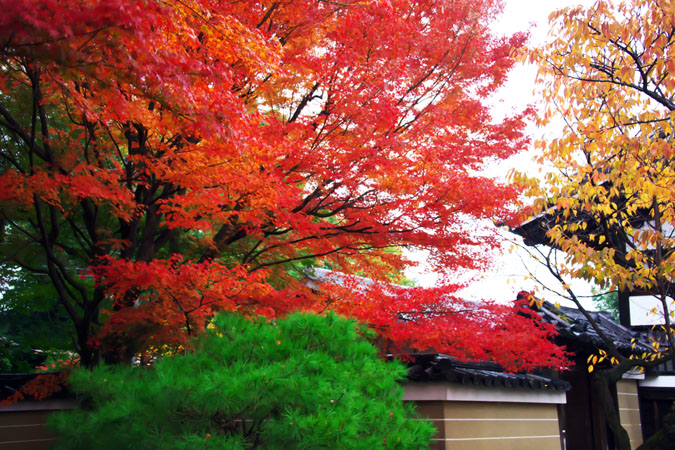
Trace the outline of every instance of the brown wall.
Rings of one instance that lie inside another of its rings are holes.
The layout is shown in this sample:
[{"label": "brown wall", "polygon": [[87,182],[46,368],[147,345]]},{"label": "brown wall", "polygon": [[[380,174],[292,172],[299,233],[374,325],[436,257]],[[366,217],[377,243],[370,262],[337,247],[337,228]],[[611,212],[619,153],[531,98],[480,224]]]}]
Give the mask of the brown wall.
[{"label": "brown wall", "polygon": [[415,402],[417,411],[421,416],[431,419],[437,431],[434,437],[436,439],[434,443],[431,447],[436,450],[445,449],[445,435],[444,418],[445,416],[444,401],[418,401],[420,402]]},{"label": "brown wall", "polygon": [[75,401],[47,401],[40,402],[21,402],[15,405],[0,407],[0,450],[46,450],[56,442],[56,437],[46,426],[47,415],[59,409],[69,409],[74,407]]},{"label": "brown wall", "polygon": [[607,450],[610,446],[611,437],[608,433],[605,417],[596,392],[591,387],[589,374],[583,364],[580,370],[567,371],[562,373],[563,379],[571,383],[571,388],[566,394],[566,403],[562,408],[564,434],[566,438],[566,449],[571,450]]},{"label": "brown wall", "polygon": [[557,406],[553,404],[490,402],[434,401],[418,401],[418,413],[433,420],[438,431],[434,448],[458,450],[486,450],[490,449],[507,450],[560,450],[561,446],[560,442]]}]

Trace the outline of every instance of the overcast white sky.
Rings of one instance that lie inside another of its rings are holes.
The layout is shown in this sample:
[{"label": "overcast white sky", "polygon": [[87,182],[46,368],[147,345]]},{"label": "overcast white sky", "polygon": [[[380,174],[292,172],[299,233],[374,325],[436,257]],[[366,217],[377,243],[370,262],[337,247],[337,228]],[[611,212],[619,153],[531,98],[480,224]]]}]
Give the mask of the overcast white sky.
[{"label": "overcast white sky", "polygon": [[[539,285],[533,280],[528,278],[529,271],[533,271],[536,277],[544,280],[545,284],[557,288],[556,283],[545,270],[529,259],[525,252],[517,251],[512,254],[505,250],[495,252],[495,264],[493,270],[483,275],[460,293],[463,297],[474,299],[491,299],[501,301],[510,301],[515,299],[518,291],[539,289]],[[590,6],[594,0],[505,0],[505,9],[501,20],[494,24],[494,30],[501,34],[511,34],[518,31],[530,31],[530,42],[535,45],[545,42],[549,31],[548,17],[550,13],[563,7],[579,5]],[[521,110],[529,104],[537,103],[537,99],[533,91],[536,74],[536,67],[529,65],[519,65],[512,72],[506,85],[497,95],[496,115],[503,114],[511,110]],[[522,168],[531,165],[534,172],[538,169],[531,159],[531,154],[524,153],[498,168],[499,172],[505,174],[514,167]],[[423,268],[419,271],[411,271],[410,276],[414,278],[423,286],[433,285],[437,279],[436,274],[425,273]],[[586,295],[591,295],[591,287],[583,283],[573,283],[574,291]],[[538,290],[537,295],[551,301],[559,301],[566,304],[564,300],[548,292]],[[528,131],[534,139],[542,136],[542,131],[531,126]],[[419,253],[418,258],[423,259],[424,255]],[[589,300],[588,307],[593,308]],[[549,134],[555,131],[547,130]]]}]

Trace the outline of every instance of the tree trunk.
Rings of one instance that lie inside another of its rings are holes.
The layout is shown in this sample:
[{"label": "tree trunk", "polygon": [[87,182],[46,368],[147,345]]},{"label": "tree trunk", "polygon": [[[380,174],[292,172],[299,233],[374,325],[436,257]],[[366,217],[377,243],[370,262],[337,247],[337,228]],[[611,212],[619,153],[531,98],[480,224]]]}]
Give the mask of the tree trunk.
[{"label": "tree trunk", "polygon": [[671,410],[663,419],[663,423],[661,428],[638,448],[637,450],[665,450],[672,449],[675,438],[675,405]]},{"label": "tree trunk", "polygon": [[627,432],[620,423],[620,419],[618,405],[615,400],[611,387],[621,377],[616,375],[615,371],[610,370],[595,372],[591,377],[591,383],[592,389],[596,392],[601,405],[603,409],[606,421],[614,437],[617,450],[631,450],[630,438]]}]

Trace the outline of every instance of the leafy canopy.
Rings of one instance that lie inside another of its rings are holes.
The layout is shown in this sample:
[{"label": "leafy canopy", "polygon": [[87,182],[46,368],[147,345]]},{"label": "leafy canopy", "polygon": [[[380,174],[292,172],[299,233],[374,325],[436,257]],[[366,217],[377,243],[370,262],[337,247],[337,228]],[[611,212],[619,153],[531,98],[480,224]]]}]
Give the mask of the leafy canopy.
[{"label": "leafy canopy", "polygon": [[636,0],[612,6],[601,0],[588,9],[578,8],[562,10],[552,16],[556,39],[546,46],[532,52],[531,58],[541,64],[542,79],[548,107],[545,119],[560,115],[567,125],[559,138],[540,142],[540,162],[552,164],[555,168],[542,184],[521,174],[518,180],[530,183],[528,194],[534,199],[533,214],[548,213],[541,222],[552,245],[564,251],[567,259],[551,267],[561,277],[583,278],[605,289],[658,295],[665,307],[657,312],[669,328],[672,315],[667,298],[672,298],[675,255],[675,192],[672,188],[675,178],[675,154],[672,142],[675,107],[671,99],[675,93],[675,79],[673,75],[673,6],[666,2]]},{"label": "leafy canopy", "polygon": [[410,262],[391,248],[412,247],[430,250],[432,266],[444,272],[486,265],[484,247],[494,244],[494,236],[473,237],[467,218],[505,218],[515,189],[478,174],[484,159],[500,160],[521,149],[527,140],[521,133],[527,111],[494,123],[484,100],[504,81],[526,36],[493,36],[488,25],[500,10],[499,0],[408,0],[341,2],[311,0],[224,2],[208,0],[0,0],[0,214],[2,263],[48,277],[59,302],[74,324],[77,350],[86,366],[100,359],[117,362],[154,346],[178,345],[203,328],[216,309],[275,317],[297,310],[336,310],[368,322],[379,334],[399,347],[412,337],[417,348],[433,348],[464,358],[493,358],[512,368],[559,364],[562,353],[547,343],[548,331],[522,324],[533,333],[534,346],[518,339],[524,330],[506,326],[515,311],[453,303],[454,285],[416,295],[342,290],[330,285],[311,291],[303,279],[305,265],[317,265],[382,281],[403,270]]},{"label": "leafy canopy", "polygon": [[521,173],[515,179],[530,185],[527,194],[535,201],[529,213],[545,229],[550,245],[563,251],[565,258],[559,261],[553,253],[541,252],[543,260],[581,310],[586,312],[568,282],[569,278],[583,278],[610,292],[655,295],[658,306],[652,311],[663,324],[652,331],[650,351],[622,354],[588,314],[588,319],[602,338],[607,350],[590,357],[588,370],[603,387],[601,392],[608,421],[620,448],[630,448],[629,436],[620,426],[618,411],[608,386],[634,367],[647,368],[675,358],[675,337],[672,325],[675,267],[675,149],[673,145],[675,110],[675,2],[654,0],[636,0],[613,3],[601,0],[587,8],[577,7],[560,10],[551,16],[554,40],[530,53],[531,60],[538,63],[547,107],[542,118],[544,123],[551,119],[563,119],[565,126],[558,137],[539,143],[539,162],[554,168],[542,183]]},{"label": "leafy canopy", "polygon": [[124,448],[167,449],[224,448],[233,449],[262,448],[386,448],[417,449],[429,446],[433,428],[429,422],[414,419],[410,403],[402,401],[402,388],[398,383],[406,374],[405,368],[397,361],[383,362],[374,346],[362,337],[356,323],[333,314],[324,317],[310,314],[293,314],[275,324],[262,318],[250,321],[232,313],[217,315],[208,332],[201,336],[186,353],[162,358],[149,367],[100,366],[91,371],[79,370],[71,376],[72,385],[85,406],[80,410],[60,413],[50,420],[61,436],[60,449],[115,449]]},{"label": "leafy canopy", "polygon": [[550,225],[549,236],[553,243],[568,253],[569,275],[584,278],[608,289],[648,290],[659,283],[672,281],[673,255],[674,192],[671,188],[675,177],[672,140],[675,84],[672,48],[673,36],[673,17],[670,3],[638,0],[613,6],[601,0],[592,7],[561,10],[552,16],[556,40],[532,53],[530,57],[541,65],[541,75],[548,106],[543,120],[561,116],[567,124],[560,137],[538,143],[541,150],[539,162],[552,164],[555,168],[540,187],[532,178],[529,195],[536,199],[533,213],[543,212],[553,204],[560,213],[560,221]]}]

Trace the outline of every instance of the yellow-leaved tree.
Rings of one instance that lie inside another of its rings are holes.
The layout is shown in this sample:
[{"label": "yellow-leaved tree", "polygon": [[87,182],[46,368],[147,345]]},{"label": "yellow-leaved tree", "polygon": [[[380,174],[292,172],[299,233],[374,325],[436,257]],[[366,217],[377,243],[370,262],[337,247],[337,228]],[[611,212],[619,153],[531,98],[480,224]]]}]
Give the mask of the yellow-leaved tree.
[{"label": "yellow-leaved tree", "polygon": [[[656,297],[658,306],[653,312],[661,324],[650,334],[652,352],[632,354],[621,353],[610,339],[606,339],[607,354],[592,360],[598,362],[588,368],[601,395],[607,420],[619,448],[630,449],[630,438],[620,424],[618,411],[609,387],[631,369],[645,370],[672,359],[675,353],[672,302],[675,295],[675,231],[675,11],[675,2],[667,0],[632,0],[616,4],[601,0],[591,6],[564,9],[551,14],[552,41],[531,51],[529,58],[540,66],[539,81],[546,103],[541,115],[542,125],[563,119],[563,129],[555,138],[538,142],[538,162],[551,168],[542,181],[516,172],[515,178],[527,186],[526,193],[534,201],[527,213],[550,249],[562,250],[564,257],[557,259],[554,252],[538,251],[542,261],[560,282],[562,288],[582,312],[586,312],[569,280],[578,278],[593,282],[604,291],[618,291],[624,308],[629,294],[648,294]],[[605,336],[589,314],[584,314],[601,337]]]}]

